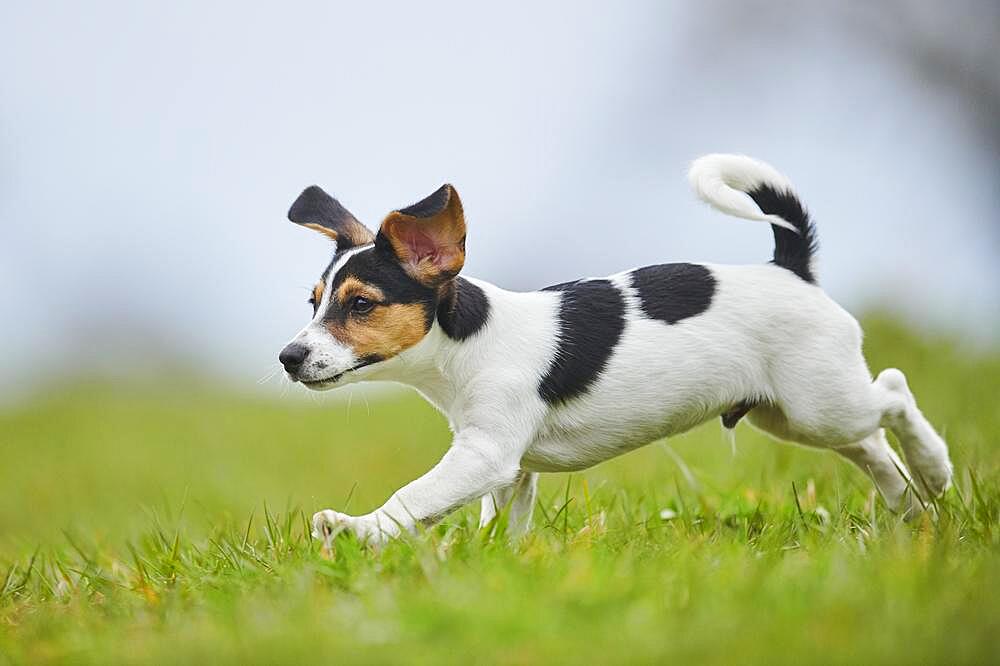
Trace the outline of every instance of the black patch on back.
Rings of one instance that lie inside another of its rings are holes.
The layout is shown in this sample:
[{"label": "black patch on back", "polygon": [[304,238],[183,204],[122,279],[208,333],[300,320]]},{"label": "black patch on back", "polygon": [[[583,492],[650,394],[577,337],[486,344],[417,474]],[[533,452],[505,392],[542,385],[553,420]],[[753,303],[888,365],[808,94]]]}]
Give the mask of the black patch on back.
[{"label": "black patch on back", "polygon": [[716,281],[710,270],[702,265],[686,263],[673,263],[645,267],[634,270],[631,274],[632,286],[637,292],[641,302],[641,308],[647,317],[663,321],[668,324],[674,324],[685,319],[705,312],[710,306],[715,290]]},{"label": "black patch on back", "polygon": [[543,288],[542,291],[565,291],[581,283],[581,280],[575,280],[566,282],[553,285]]},{"label": "black patch on back", "polygon": [[811,260],[819,248],[815,228],[805,208],[795,195],[788,191],[779,192],[766,184],[747,193],[765,214],[776,215],[790,223],[797,229],[799,233],[771,224],[775,240],[775,247],[772,263],[791,271],[807,282],[812,283],[817,282],[811,270]]},{"label": "black patch on back", "polygon": [[559,347],[538,389],[541,398],[550,405],[569,400],[582,394],[592,385],[606,365],[623,332],[625,325],[625,302],[619,290],[608,280],[588,280],[555,285],[544,290],[561,292],[559,319]]},{"label": "black patch on back", "polygon": [[446,208],[449,198],[447,185],[442,185],[439,189],[424,199],[405,208],[401,209],[396,212],[409,216],[419,218],[427,218],[432,217],[440,213]]},{"label": "black patch on back", "polygon": [[437,318],[444,332],[453,340],[462,341],[473,335],[483,328],[487,322],[490,314],[490,302],[480,287],[459,276],[449,284],[438,305]]}]

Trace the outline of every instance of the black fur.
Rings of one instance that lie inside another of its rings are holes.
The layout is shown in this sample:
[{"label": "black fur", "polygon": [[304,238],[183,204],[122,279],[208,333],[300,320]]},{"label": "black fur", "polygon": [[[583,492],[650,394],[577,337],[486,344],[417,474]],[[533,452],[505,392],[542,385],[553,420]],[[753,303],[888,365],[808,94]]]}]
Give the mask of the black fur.
[{"label": "black fur", "polygon": [[774,256],[772,261],[775,265],[788,269],[809,283],[815,283],[816,279],[811,269],[811,260],[819,248],[815,228],[804,206],[795,195],[787,191],[779,192],[766,184],[747,193],[765,214],[777,215],[791,224],[797,229],[798,233],[782,227],[772,225],[775,242]]},{"label": "black fur", "polygon": [[631,274],[632,285],[639,295],[643,312],[648,317],[664,321],[668,324],[674,324],[682,320],[705,312],[711,304],[715,289],[716,281],[710,270],[703,265],[686,263],[673,263],[645,267],[634,270]]},{"label": "black fur", "polygon": [[607,280],[588,280],[561,284],[546,288],[546,291],[561,291],[559,318],[559,346],[549,367],[538,388],[540,396],[551,405],[569,400],[582,394],[592,385],[606,365],[623,332],[625,324],[625,303],[619,290]]},{"label": "black fur", "polygon": [[742,418],[757,405],[754,401],[746,400],[734,406],[721,414],[721,418],[723,426],[728,429],[733,429]]},{"label": "black fur", "polygon": [[449,198],[449,186],[446,184],[424,199],[398,211],[400,214],[418,218],[427,218],[432,217],[440,213],[446,208]]},{"label": "black fur", "polygon": [[[400,303],[410,304],[419,303],[423,305],[426,319],[425,324],[426,330],[430,329],[436,317],[447,335],[454,340],[465,340],[483,328],[487,322],[490,314],[490,303],[482,289],[461,277],[457,278],[441,290],[422,284],[409,275],[398,262],[391,247],[383,237],[379,236],[374,248],[355,254],[343,265],[330,286],[335,291],[346,278],[353,277],[381,289],[385,296],[385,304]],[[343,321],[349,314],[346,309],[331,303],[324,315],[324,321]],[[325,283],[332,268],[343,255],[343,251],[337,251],[321,278]]]},{"label": "black fur", "polygon": [[483,328],[487,322],[490,314],[490,302],[480,287],[459,276],[446,287],[437,309],[437,318],[446,335],[455,340],[462,341],[473,335]]},{"label": "black fur", "polygon": [[288,212],[288,219],[297,224],[305,225],[309,224],[318,225],[338,233],[338,250],[345,250],[354,246],[354,237],[361,234],[348,232],[350,227],[364,228],[354,216],[335,199],[318,186],[313,185],[306,188],[293,203]]},{"label": "black fur", "polygon": [[339,219],[346,217],[353,217],[338,201],[315,184],[306,188],[293,203],[288,212],[289,220],[298,224],[315,224],[336,230],[336,224]]},{"label": "black fur", "polygon": [[[334,291],[347,277],[351,276],[381,289],[385,295],[385,304],[400,303],[421,303],[424,307],[426,329],[429,330],[434,320],[434,316],[437,305],[437,291],[414,280],[403,268],[392,253],[391,248],[380,248],[377,244],[374,248],[364,250],[350,257],[335,277],[331,286]],[[345,319],[349,312],[331,303],[324,316],[325,320],[335,321]],[[341,254],[339,251],[324,273],[325,278]]]}]

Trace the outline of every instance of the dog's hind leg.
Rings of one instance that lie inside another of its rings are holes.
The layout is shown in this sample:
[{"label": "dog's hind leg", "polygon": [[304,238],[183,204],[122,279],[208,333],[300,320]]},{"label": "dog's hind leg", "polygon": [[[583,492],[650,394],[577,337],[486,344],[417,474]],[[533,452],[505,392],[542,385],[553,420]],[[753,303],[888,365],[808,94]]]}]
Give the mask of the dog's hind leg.
[{"label": "dog's hind leg", "polygon": [[513,484],[504,487],[482,497],[481,501],[480,528],[487,526],[493,521],[500,510],[510,502],[507,534],[513,537],[521,536],[529,529],[534,506],[537,486],[538,474],[522,471]]},{"label": "dog's hind leg", "polygon": [[952,466],[946,444],[919,410],[914,396],[907,385],[905,375],[896,368],[883,370],[872,385],[889,396],[882,418],[882,425],[891,429],[898,439],[908,464],[914,475],[917,486],[926,499],[938,496],[949,487],[952,475]]},{"label": "dog's hind leg", "polygon": [[946,444],[920,412],[901,372],[894,369],[885,370],[873,382],[859,355],[854,362],[823,368],[807,368],[812,376],[823,377],[823,381],[810,384],[794,381],[796,368],[785,368],[787,380],[778,385],[785,390],[778,392],[775,403],[757,406],[747,415],[751,423],[779,438],[815,447],[834,449],[858,465],[871,476],[882,492],[891,508],[912,517],[918,512],[903,495],[907,480],[905,469],[886,441],[882,428],[890,428],[899,440],[912,475],[912,484],[926,502],[947,489],[951,476],[951,465]]},{"label": "dog's hind leg", "polygon": [[891,511],[899,513],[906,519],[913,518],[921,512],[923,507],[913,488],[912,480],[908,478],[906,469],[896,453],[889,444],[881,428],[867,437],[853,444],[832,449],[855,464],[872,479]]},{"label": "dog's hind leg", "polygon": [[889,508],[907,518],[913,518],[921,512],[922,506],[914,490],[912,481],[903,463],[887,441],[884,430],[878,427],[868,435],[848,444],[830,445],[821,440],[805,436],[785,415],[781,410],[771,405],[760,405],[749,413],[749,420],[752,425],[778,439],[816,448],[831,449],[856,465],[873,481]]}]

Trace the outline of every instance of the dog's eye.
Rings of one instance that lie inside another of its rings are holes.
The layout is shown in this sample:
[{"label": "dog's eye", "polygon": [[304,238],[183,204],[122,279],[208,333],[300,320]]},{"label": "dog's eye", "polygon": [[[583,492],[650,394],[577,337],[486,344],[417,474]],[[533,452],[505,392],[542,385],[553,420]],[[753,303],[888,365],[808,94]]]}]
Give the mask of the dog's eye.
[{"label": "dog's eye", "polygon": [[368,299],[360,296],[352,298],[351,305],[351,311],[360,314],[365,314],[371,311],[375,304]]},{"label": "dog's eye", "polygon": [[315,298],[316,297],[311,296],[310,297],[307,302],[309,303],[313,310],[313,311],[315,315],[316,309],[317,311],[318,304]]}]

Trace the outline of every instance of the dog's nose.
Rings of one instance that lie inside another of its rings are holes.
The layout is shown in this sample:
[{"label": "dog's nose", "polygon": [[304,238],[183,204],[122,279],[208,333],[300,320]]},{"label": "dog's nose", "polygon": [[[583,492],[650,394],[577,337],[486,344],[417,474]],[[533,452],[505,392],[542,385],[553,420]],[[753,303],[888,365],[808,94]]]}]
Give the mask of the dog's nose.
[{"label": "dog's nose", "polygon": [[296,374],[302,365],[309,353],[309,349],[304,345],[292,343],[285,347],[279,355],[279,360],[287,372],[292,375]]}]

